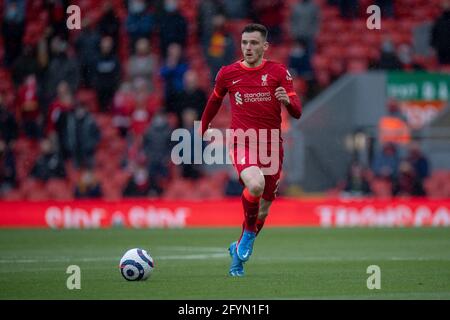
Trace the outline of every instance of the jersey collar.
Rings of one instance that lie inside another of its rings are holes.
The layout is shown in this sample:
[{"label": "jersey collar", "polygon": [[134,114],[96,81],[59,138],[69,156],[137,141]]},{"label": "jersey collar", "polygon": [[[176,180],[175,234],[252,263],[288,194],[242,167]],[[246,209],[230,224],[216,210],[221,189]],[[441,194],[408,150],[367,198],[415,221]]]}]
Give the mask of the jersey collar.
[{"label": "jersey collar", "polygon": [[240,59],[239,64],[243,69],[251,71],[255,70],[259,70],[259,69],[263,68],[267,60],[266,59],[262,59],[262,63],[259,66],[255,67],[248,67],[242,62],[245,60],[241,60]]}]

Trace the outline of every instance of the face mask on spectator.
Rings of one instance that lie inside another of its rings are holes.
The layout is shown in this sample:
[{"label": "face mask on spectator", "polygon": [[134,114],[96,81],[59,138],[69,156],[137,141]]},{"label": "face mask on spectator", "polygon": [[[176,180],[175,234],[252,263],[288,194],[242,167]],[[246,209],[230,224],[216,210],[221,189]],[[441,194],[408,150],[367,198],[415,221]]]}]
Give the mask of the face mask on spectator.
[{"label": "face mask on spectator", "polygon": [[140,169],[138,169],[134,176],[134,180],[137,185],[142,185],[146,183],[147,179],[147,174],[146,170]]},{"label": "face mask on spectator", "polygon": [[176,3],[172,2],[169,2],[165,4],[165,9],[166,11],[171,13],[175,11],[176,11],[177,7]]},{"label": "face mask on spectator", "polygon": [[15,5],[10,5],[7,9],[5,16],[5,19],[8,20],[15,20],[17,15],[17,9]]},{"label": "face mask on spectator", "polygon": [[153,119],[153,125],[156,127],[162,127],[164,126],[166,122],[164,116],[160,115],[155,115],[155,117]]},{"label": "face mask on spectator", "polygon": [[132,1],[130,4],[130,9],[129,9],[131,13],[138,14],[143,12],[145,8],[145,3],[141,1]]},{"label": "face mask on spectator", "polygon": [[305,50],[304,48],[299,46],[299,47],[294,48],[291,53],[292,56],[297,57],[301,57],[305,54]]},{"label": "face mask on spectator", "polygon": [[86,110],[83,108],[77,108],[76,111],[76,117],[80,119],[81,118],[83,118],[86,113]]}]

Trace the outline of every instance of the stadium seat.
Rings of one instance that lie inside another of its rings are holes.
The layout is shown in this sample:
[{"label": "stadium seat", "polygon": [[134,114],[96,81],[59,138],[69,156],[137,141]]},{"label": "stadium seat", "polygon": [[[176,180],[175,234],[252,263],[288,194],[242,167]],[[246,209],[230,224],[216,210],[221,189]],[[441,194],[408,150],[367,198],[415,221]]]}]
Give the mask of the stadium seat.
[{"label": "stadium seat", "polygon": [[73,191],[68,182],[64,179],[50,179],[46,184],[46,190],[48,195],[50,199],[55,200],[71,200],[73,197]]},{"label": "stadium seat", "polygon": [[3,194],[3,196],[2,200],[9,201],[20,201],[24,199],[24,195],[20,189],[12,189]]},{"label": "stadium seat", "polygon": [[90,112],[96,113],[99,110],[98,105],[97,96],[95,90],[91,89],[79,89],[77,93],[77,98],[80,102],[85,104]]},{"label": "stadium seat", "polygon": [[388,199],[392,198],[392,183],[389,181],[385,179],[380,178],[376,178],[371,181],[370,186],[374,197],[382,199]]},{"label": "stadium seat", "polygon": [[369,50],[366,46],[359,44],[353,44],[355,45],[350,45],[350,46],[346,48],[346,57],[350,59],[367,59],[365,58],[369,57]]},{"label": "stadium seat", "polygon": [[351,59],[347,61],[347,72],[354,73],[362,73],[368,70],[368,63],[366,59]]},{"label": "stadium seat", "polygon": [[328,56],[316,54],[316,55],[313,56],[312,61],[312,65],[315,71],[323,70],[327,70],[329,68],[329,64],[330,58],[329,60]]}]

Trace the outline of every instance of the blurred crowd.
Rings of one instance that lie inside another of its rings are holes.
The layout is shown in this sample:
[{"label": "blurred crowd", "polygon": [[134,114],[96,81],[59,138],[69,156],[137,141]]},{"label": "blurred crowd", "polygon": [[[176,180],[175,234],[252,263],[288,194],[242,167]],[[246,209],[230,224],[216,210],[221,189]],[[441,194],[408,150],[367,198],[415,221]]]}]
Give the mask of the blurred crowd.
[{"label": "blurred crowd", "polygon": [[350,164],[346,179],[339,187],[341,191],[341,195],[353,197],[366,196],[376,196],[380,198],[389,198],[393,196],[409,197],[416,196],[425,196],[427,193],[424,185],[431,172],[430,164],[426,156],[422,152],[419,145],[413,142],[404,147],[393,143],[384,143],[376,153],[370,166],[364,166],[360,161],[354,161]]},{"label": "blurred crowd", "polygon": [[[1,7],[2,58],[0,73],[0,195],[20,187],[22,180],[17,175],[15,142],[24,138],[39,150],[26,176],[42,181],[68,178],[67,164],[80,172],[73,190],[73,197],[102,197],[105,188],[96,176],[97,154],[102,142],[108,145],[105,129],[99,122],[100,116],[110,117],[113,128],[126,145],[120,160],[120,169],[128,174],[121,191],[122,196],[161,196],[173,176],[169,158],[171,149],[170,135],[173,129],[182,127],[193,131],[193,121],[199,119],[219,68],[239,58],[239,40],[241,27],[250,21],[263,23],[269,30],[269,41],[274,47],[272,55],[282,51],[281,62],[287,64],[295,77],[298,90],[306,103],[330,83],[323,80],[313,61],[321,49],[317,45],[323,18],[320,6],[313,0],[286,1],[276,0],[207,0],[194,2],[173,0],[127,0],[85,1],[98,9],[91,12],[82,11],[81,31],[68,30],[66,26],[66,8],[73,2],[66,0],[4,0]],[[415,60],[410,44],[402,44],[396,48],[391,39],[385,38],[379,56],[367,68],[411,70],[428,68]],[[442,1],[442,11],[433,24],[431,45],[435,50],[439,65],[449,64],[450,1]],[[383,14],[395,18],[396,10],[392,1],[322,0],[322,7],[338,9],[342,19],[350,20],[362,18],[361,5],[372,2],[381,6]],[[396,195],[404,191],[402,174],[419,171],[413,159],[418,153],[412,150],[408,161],[393,160],[388,179],[398,179],[393,183]],[[199,179],[205,174],[201,166],[187,165],[181,168],[183,179]],[[226,195],[240,194],[242,188],[230,172],[222,193]],[[354,179],[359,189],[364,184],[359,181],[360,170],[356,164],[351,171],[350,190]],[[383,158],[373,168],[374,173],[386,176],[383,162],[392,163]],[[428,169],[416,174],[416,181],[428,174]],[[392,150],[388,148],[386,153],[392,156]],[[419,185],[414,192],[421,193]]]}]

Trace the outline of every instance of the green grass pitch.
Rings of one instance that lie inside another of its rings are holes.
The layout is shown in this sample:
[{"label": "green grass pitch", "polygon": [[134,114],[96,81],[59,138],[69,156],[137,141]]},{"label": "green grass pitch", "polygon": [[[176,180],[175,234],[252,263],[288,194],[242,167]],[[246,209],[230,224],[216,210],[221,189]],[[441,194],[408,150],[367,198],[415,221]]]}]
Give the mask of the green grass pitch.
[{"label": "green grass pitch", "polygon": [[[265,228],[255,242],[254,254],[245,266],[246,276],[242,278],[232,278],[227,275],[230,259],[227,249],[230,242],[240,234],[240,228],[225,228],[221,229],[157,229],[143,230],[121,229],[91,230],[32,230],[0,229],[0,299],[250,299],[450,299],[450,228],[344,228],[340,229],[304,228]],[[118,265],[122,255],[128,248],[139,247],[147,250],[155,260],[156,267],[149,280],[140,282],[128,282],[121,277]],[[65,271],[69,265],[78,265],[81,269],[81,290],[68,290],[65,283],[70,275]],[[367,267],[375,264],[381,268],[381,289],[368,290],[367,285]]]}]

